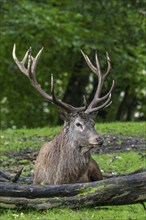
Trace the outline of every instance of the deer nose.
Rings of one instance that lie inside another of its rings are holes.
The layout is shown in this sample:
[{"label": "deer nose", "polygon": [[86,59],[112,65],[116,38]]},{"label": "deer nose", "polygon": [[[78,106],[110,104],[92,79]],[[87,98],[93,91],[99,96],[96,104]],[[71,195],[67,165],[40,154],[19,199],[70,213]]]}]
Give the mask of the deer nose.
[{"label": "deer nose", "polygon": [[97,141],[99,145],[102,145],[104,141],[103,142],[103,138],[99,137],[98,139],[97,137]]}]

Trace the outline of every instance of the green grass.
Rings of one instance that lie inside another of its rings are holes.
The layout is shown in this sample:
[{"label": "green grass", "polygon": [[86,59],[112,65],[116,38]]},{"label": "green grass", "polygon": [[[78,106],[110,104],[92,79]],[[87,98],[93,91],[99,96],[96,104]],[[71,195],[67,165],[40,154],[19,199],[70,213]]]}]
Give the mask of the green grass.
[{"label": "green grass", "polygon": [[[0,145],[0,151],[19,151],[25,149],[34,149],[38,150],[42,144],[46,142],[43,138],[46,137],[52,138],[60,131],[61,127],[57,126],[59,127],[40,128],[34,129],[27,129],[11,130],[13,129],[2,130],[0,133],[0,140],[1,138]],[[133,136],[139,136],[143,138],[146,132],[146,123],[144,122],[125,122],[127,123],[120,122],[117,122],[113,123],[97,123],[95,127],[99,134],[111,134],[115,135],[118,134],[126,136],[128,135]]]},{"label": "green grass", "polygon": [[115,134],[127,135],[136,136],[143,136],[146,132],[146,123],[144,122],[114,122],[112,123],[96,123],[96,124],[95,128],[96,126],[97,131],[99,131],[99,133],[104,134],[104,133]]},{"label": "green grass", "polygon": [[[103,133],[108,133],[118,134],[120,133],[124,135],[144,135],[146,131],[146,123],[144,122],[115,122],[111,123],[96,123],[96,126],[95,126],[98,132]],[[14,137],[18,138],[19,137],[26,136],[31,137],[35,135],[47,136],[51,136],[52,137],[59,131],[61,127],[59,126],[55,127],[53,127],[29,129],[12,129],[2,130],[0,134],[2,135],[3,134],[6,136],[10,137]]]},{"label": "green grass", "polygon": [[125,152],[105,154],[93,154],[92,156],[98,163],[103,173],[111,173],[119,174],[132,172],[141,168],[146,167],[146,158],[141,156],[141,155],[139,152],[135,151],[128,151],[130,152]]},{"label": "green grass", "polygon": [[[62,209],[57,208],[41,212],[32,210],[12,210],[1,208],[0,211],[0,220],[11,220],[15,219],[26,220],[89,220],[142,220],[146,219],[146,213],[144,210],[142,205],[138,204],[136,205],[116,206],[112,206],[91,208],[77,209],[73,210],[68,208]],[[25,168],[22,176],[27,176],[28,174],[33,172],[33,162],[27,158],[22,158],[18,156],[5,155],[4,152],[18,152],[23,149],[36,150],[40,149],[44,142],[46,142],[45,137],[53,138],[56,133],[60,130],[60,127],[53,128],[24,129],[16,130],[7,130],[1,131],[0,135],[1,139],[1,148],[0,150],[2,154],[0,162],[3,170],[9,170],[13,173],[19,169],[23,165]],[[103,154],[101,153],[92,155],[93,157],[98,163],[104,174],[118,174],[131,172],[146,166],[146,161],[145,152],[141,152],[138,150],[134,151],[130,151],[132,150],[124,152]],[[117,122],[115,123],[102,123],[96,124],[96,130],[101,134],[120,135],[116,137],[118,138],[122,136],[127,137],[127,136],[140,137],[144,138],[144,136],[146,129],[146,123],[121,123]],[[119,140],[119,146],[121,141]]]},{"label": "green grass", "polygon": [[123,206],[105,207],[101,207],[86,209],[75,210],[67,209],[54,209],[48,210],[44,212],[29,211],[25,212],[21,211],[15,211],[7,210],[9,211],[4,211],[0,218],[0,220],[5,220],[3,219],[10,220],[14,219],[23,220],[144,220],[146,216],[145,212],[142,206],[143,205],[126,205],[128,206]]}]

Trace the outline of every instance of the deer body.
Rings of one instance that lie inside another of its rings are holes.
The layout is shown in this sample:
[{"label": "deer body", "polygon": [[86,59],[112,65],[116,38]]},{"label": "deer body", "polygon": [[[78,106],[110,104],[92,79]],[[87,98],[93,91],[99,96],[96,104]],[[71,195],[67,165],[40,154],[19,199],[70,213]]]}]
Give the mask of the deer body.
[{"label": "deer body", "polygon": [[[97,133],[93,127],[88,130],[87,126],[92,126],[93,121],[87,121],[87,119],[81,119],[78,114],[75,121],[71,121],[69,125],[65,125],[59,134],[50,142],[44,145],[45,146],[41,149],[36,161],[34,176],[34,184],[39,184],[42,182],[49,184],[57,184],[70,183],[83,182],[87,182],[103,179],[99,168],[95,161],[91,157],[90,150],[94,144],[98,145],[99,140],[102,145],[102,139],[100,139]],[[78,124],[79,118],[82,123],[82,129],[79,125],[79,127],[76,126],[77,122]],[[81,139],[81,134],[79,133],[83,133],[83,137]],[[77,133],[80,137],[78,140]],[[92,173],[97,174],[93,176]]]},{"label": "deer body", "polygon": [[[106,54],[107,58],[108,67],[106,73],[102,75],[97,55],[96,53],[95,56],[96,65],[94,66],[91,62],[87,55],[82,52],[86,62],[91,70],[98,78],[98,82],[96,91],[93,99],[88,106],[85,95],[84,98],[84,107],[75,107],[60,100],[56,98],[54,90],[54,85],[53,74],[51,77],[51,95],[48,95],[41,87],[37,82],[35,72],[37,63],[42,52],[43,48],[39,51],[35,58],[31,56],[31,48],[27,51],[22,61],[19,61],[16,56],[16,47],[14,44],[13,53],[13,57],[20,70],[28,77],[33,87],[49,102],[53,103],[59,107],[61,111],[61,117],[64,121],[64,127],[60,132],[53,140],[42,147],[38,156],[35,164],[34,179],[34,184],[38,184],[42,183],[49,184],[60,184],[82,182],[87,182],[100,180],[102,179],[102,175],[97,163],[91,158],[90,150],[98,145],[102,145],[103,141],[99,136],[97,132],[94,127],[94,121],[98,111],[109,106],[111,103],[111,94],[114,87],[114,79],[110,89],[108,93],[102,97],[100,97],[101,91],[105,80],[109,74],[111,69],[111,63],[108,54]],[[28,66],[26,69],[25,63],[28,58]],[[98,105],[101,101],[101,103],[98,107]]]}]

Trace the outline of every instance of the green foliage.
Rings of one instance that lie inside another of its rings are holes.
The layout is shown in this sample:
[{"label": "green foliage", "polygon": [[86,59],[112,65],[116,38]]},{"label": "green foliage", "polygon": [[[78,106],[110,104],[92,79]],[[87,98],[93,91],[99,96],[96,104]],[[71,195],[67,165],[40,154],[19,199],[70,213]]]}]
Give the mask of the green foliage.
[{"label": "green foliage", "polygon": [[[94,50],[98,49],[99,56],[103,69],[106,69],[105,51],[108,50],[113,64],[113,73],[112,77],[116,80],[116,85],[115,92],[113,96],[113,104],[110,110],[100,117],[103,120],[111,121],[116,119],[125,120],[133,120],[136,112],[138,118],[144,119],[145,107],[143,105],[145,92],[144,87],[146,80],[144,77],[144,39],[145,35],[144,22],[144,1],[105,1],[66,1],[54,1],[56,0],[34,1],[24,0],[20,1],[16,0],[11,1],[5,0],[1,0],[1,37],[0,41],[1,49],[1,110],[1,124],[2,128],[21,127],[41,127],[50,124],[56,124],[58,121],[57,109],[52,105],[45,102],[30,86],[28,80],[20,72],[12,59],[11,51],[14,43],[17,43],[17,54],[20,59],[31,44],[33,56],[43,46],[45,49],[38,65],[38,70],[37,77],[39,82],[44,89],[49,93],[50,81],[50,73],[55,73],[56,88],[58,97],[62,98],[69,84],[69,80],[76,71],[82,74],[89,71],[82,66],[77,68],[78,64],[83,60],[80,53],[81,48],[93,58],[93,54]],[[90,98],[89,91],[93,90],[91,81],[86,89],[91,88],[87,93],[87,97]],[[68,94],[69,103],[72,103],[72,94]],[[110,85],[110,81],[105,86],[105,91]],[[94,78],[92,73],[86,73],[91,74],[90,78]],[[75,82],[72,82],[74,90]],[[122,92],[123,96],[119,96]],[[77,97],[81,94],[76,94]]]}]

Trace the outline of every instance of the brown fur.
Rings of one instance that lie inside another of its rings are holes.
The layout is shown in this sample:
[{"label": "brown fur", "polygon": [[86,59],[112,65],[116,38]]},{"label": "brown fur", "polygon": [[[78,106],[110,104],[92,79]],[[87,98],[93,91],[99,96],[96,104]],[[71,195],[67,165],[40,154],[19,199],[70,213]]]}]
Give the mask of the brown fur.
[{"label": "brown fur", "polygon": [[34,184],[39,184],[42,182],[46,184],[62,184],[66,183],[87,182],[100,180],[102,179],[102,175],[100,170],[98,166],[95,161],[91,158],[91,155],[89,151],[88,152],[83,154],[80,148],[76,148],[75,144],[72,140],[73,138],[71,134],[68,130],[68,129],[63,128],[59,134],[50,142],[44,145],[40,151],[35,164],[34,180]]}]

